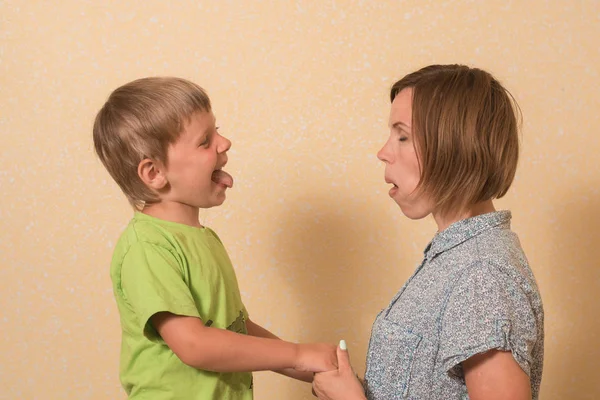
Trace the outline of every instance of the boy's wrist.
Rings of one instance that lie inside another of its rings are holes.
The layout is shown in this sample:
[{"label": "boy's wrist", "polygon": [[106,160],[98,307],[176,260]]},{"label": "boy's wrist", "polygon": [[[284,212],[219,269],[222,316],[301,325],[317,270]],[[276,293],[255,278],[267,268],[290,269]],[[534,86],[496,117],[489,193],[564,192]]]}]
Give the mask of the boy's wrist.
[{"label": "boy's wrist", "polygon": [[291,343],[292,345],[292,353],[293,357],[292,364],[292,368],[298,371],[301,366],[299,361],[301,349],[300,348],[300,344],[295,343]]}]

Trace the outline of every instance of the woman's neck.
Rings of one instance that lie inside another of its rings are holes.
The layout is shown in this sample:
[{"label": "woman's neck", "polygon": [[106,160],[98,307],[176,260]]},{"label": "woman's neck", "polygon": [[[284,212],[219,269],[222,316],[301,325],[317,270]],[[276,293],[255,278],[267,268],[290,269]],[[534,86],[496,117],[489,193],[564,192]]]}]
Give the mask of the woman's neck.
[{"label": "woman's neck", "polygon": [[461,220],[492,212],[496,211],[494,206],[492,200],[486,200],[488,201],[481,202],[468,207],[464,211],[452,214],[448,214],[440,215],[439,213],[433,212],[432,214],[437,224],[438,228],[438,232],[441,232],[447,228],[452,224]]}]

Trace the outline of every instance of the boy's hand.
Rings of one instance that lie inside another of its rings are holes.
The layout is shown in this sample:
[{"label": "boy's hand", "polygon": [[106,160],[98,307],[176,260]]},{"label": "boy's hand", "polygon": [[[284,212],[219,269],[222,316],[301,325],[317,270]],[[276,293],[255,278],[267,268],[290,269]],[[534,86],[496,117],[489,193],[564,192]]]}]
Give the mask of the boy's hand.
[{"label": "boy's hand", "polygon": [[294,369],[299,371],[316,372],[321,372],[335,370],[337,369],[337,361],[336,346],[329,344],[320,343],[316,344],[298,344],[296,359]]}]

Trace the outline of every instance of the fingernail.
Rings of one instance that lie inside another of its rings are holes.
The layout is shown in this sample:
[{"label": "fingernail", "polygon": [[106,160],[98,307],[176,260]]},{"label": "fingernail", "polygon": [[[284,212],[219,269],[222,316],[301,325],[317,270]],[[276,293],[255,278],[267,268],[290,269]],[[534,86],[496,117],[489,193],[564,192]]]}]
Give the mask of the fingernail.
[{"label": "fingernail", "polygon": [[341,339],[339,345],[340,349],[345,350],[347,350],[347,346],[345,340]]}]

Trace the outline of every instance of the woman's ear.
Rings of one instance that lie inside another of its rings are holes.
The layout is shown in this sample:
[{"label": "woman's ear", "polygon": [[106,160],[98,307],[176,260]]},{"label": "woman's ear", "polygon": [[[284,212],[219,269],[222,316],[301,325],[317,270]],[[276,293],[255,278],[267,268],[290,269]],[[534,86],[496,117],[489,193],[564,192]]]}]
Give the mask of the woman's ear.
[{"label": "woman's ear", "polygon": [[141,180],[149,187],[157,192],[163,190],[168,183],[165,172],[166,172],[164,167],[161,163],[151,159],[147,158],[141,161],[138,166],[138,174]]}]

